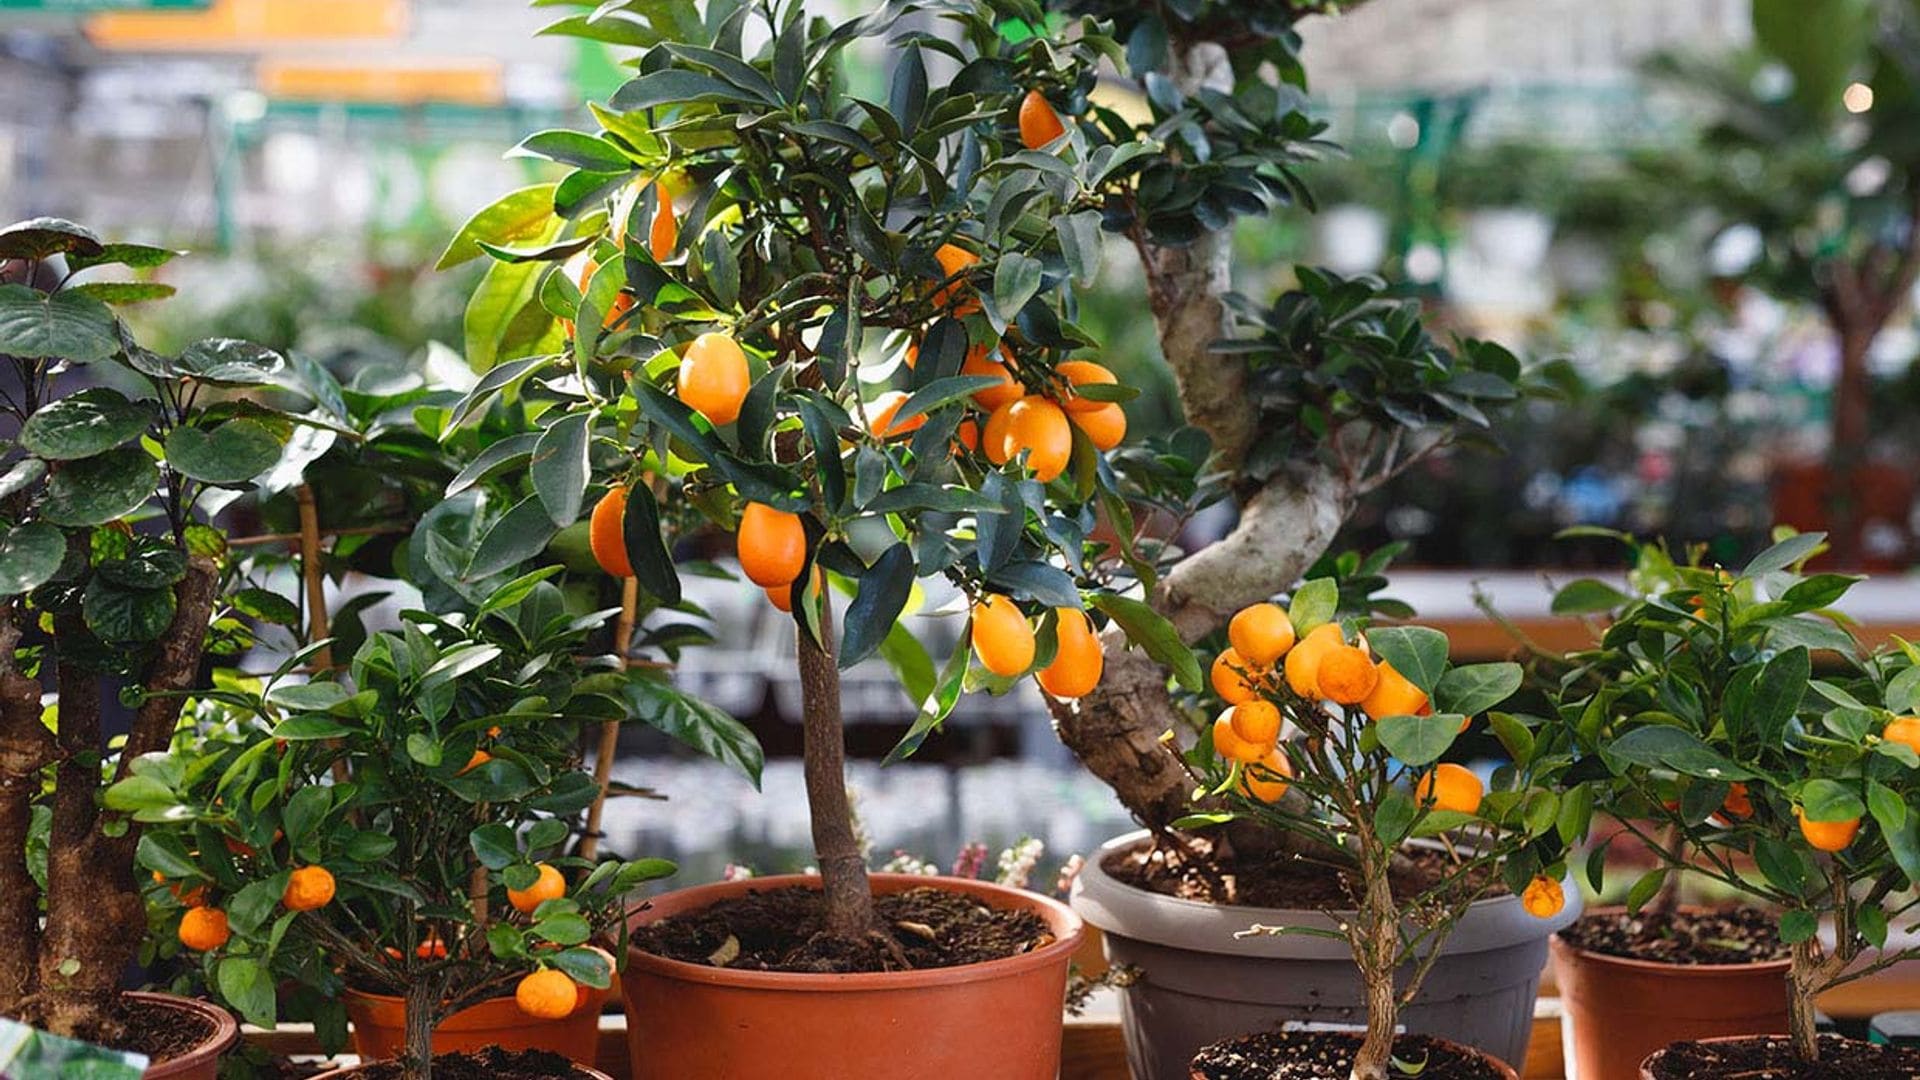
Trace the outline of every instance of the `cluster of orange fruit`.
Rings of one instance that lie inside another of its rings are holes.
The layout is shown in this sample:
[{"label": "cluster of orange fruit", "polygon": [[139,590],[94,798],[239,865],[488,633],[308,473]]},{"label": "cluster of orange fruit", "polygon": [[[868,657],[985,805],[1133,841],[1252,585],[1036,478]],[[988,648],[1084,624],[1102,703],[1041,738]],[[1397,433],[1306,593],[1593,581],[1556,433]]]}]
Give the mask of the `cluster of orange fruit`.
[{"label": "cluster of orange fruit", "polygon": [[[182,916],[177,935],[183,946],[192,951],[210,951],[223,947],[231,937],[228,915],[223,910],[208,903],[206,886],[198,885],[183,890],[179,882],[169,888],[188,909]],[[331,872],[320,866],[305,866],[292,871],[283,892],[282,907],[291,912],[311,911],[325,906],[335,897],[336,883]],[[156,870],[153,876],[156,883],[165,883],[166,877]]]},{"label": "cluster of orange fruit", "polygon": [[[1008,596],[987,593],[972,608],[971,648],[984,668],[996,675],[1009,679],[1025,674],[1033,665],[1036,652],[1035,631],[1027,616]],[[1055,698],[1070,699],[1084,696],[1096,687],[1104,670],[1104,647],[1084,612],[1075,608],[1056,608],[1056,650],[1054,658],[1034,676],[1041,687]]]},{"label": "cluster of orange fruit", "polygon": [[[1857,836],[1862,825],[1862,819],[1858,817],[1836,821],[1816,821],[1808,819],[1803,808],[1796,807],[1795,812],[1801,833],[1811,847],[1823,852],[1836,853],[1848,847]],[[1883,741],[1902,744],[1920,754],[1920,716],[1897,717],[1886,725],[1880,736]],[[1736,783],[1732,785],[1723,809],[1736,816],[1744,817],[1751,813],[1751,801],[1744,785]],[[1736,811],[1736,796],[1740,808]]]}]

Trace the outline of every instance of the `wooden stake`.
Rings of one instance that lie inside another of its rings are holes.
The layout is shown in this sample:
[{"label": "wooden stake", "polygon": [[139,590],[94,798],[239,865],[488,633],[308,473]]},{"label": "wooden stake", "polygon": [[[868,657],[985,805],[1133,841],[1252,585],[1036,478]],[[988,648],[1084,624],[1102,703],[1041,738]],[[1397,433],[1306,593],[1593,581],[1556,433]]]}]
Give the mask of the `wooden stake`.
[{"label": "wooden stake", "polygon": [[[594,774],[598,792],[589,809],[579,851],[581,858],[592,859],[596,856],[605,802],[608,797],[620,723],[617,719],[602,722],[599,738]],[[630,644],[637,616],[638,588],[636,577],[623,578],[621,607],[615,628],[615,655],[619,670],[628,670]]]}]

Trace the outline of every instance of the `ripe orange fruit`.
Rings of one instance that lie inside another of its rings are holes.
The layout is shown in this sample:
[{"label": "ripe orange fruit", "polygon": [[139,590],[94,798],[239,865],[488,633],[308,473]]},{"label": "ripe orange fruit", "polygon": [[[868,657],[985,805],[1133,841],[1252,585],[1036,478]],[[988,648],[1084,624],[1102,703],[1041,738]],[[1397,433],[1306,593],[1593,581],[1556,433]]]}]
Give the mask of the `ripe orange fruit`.
[{"label": "ripe orange fruit", "polygon": [[739,345],[726,335],[712,332],[700,335],[686,349],[677,371],[676,392],[681,401],[704,416],[715,426],[730,424],[737,418],[750,386],[750,372],[746,357]]},{"label": "ripe orange fruit", "polygon": [[183,946],[194,951],[209,951],[221,948],[230,938],[231,934],[226,913],[215,907],[192,907],[183,914],[178,930],[178,937]]},{"label": "ripe orange fruit", "polygon": [[[782,612],[791,613],[791,582],[789,585],[768,587],[764,591],[772,605]],[[817,595],[822,580],[820,568],[816,565],[810,580],[809,595]]]},{"label": "ripe orange fruit", "polygon": [[1078,698],[1092,691],[1099,682],[1104,666],[1103,646],[1084,612],[1073,608],[1057,608],[1057,646],[1054,659],[1036,675],[1036,679],[1046,692],[1057,698]]},{"label": "ripe orange fruit", "polygon": [[1524,910],[1535,918],[1548,919],[1559,913],[1565,906],[1564,889],[1560,882],[1542,874],[1533,878],[1523,891],[1521,899]]},{"label": "ripe orange fruit", "polygon": [[537,864],[538,874],[536,881],[524,890],[509,889],[507,893],[510,904],[521,913],[530,914],[544,902],[563,897],[566,892],[566,881],[558,870],[545,863]]},{"label": "ripe orange fruit", "polygon": [[[569,258],[563,266],[563,272],[567,272],[582,294],[586,293],[594,275],[601,265],[584,250]],[[634,306],[634,297],[623,291],[616,294],[603,319],[603,326],[612,326],[623,314]],[[568,336],[573,335],[574,325],[570,320],[561,319],[563,329]]]},{"label": "ripe orange fruit", "polygon": [[570,1015],[579,1002],[580,994],[573,980],[564,973],[553,969],[542,969],[526,975],[516,986],[515,1000],[522,1012],[539,1019],[559,1019]]},{"label": "ripe orange fruit", "polygon": [[1025,673],[1032,666],[1035,650],[1034,632],[1025,615],[1010,598],[999,594],[989,594],[973,606],[970,644],[983,666],[996,675],[1011,678]]},{"label": "ripe orange fruit", "polygon": [[787,586],[797,579],[805,566],[807,549],[805,530],[798,515],[750,501],[743,511],[737,537],[737,550],[742,569],[754,583],[764,588]]},{"label": "ripe orange fruit", "polygon": [[1009,438],[1012,403],[1006,403],[994,408],[988,417],[981,434],[981,447],[991,463],[1003,466],[1009,459]]},{"label": "ripe orange fruit", "polygon": [[1861,826],[1861,819],[1857,818],[1842,821],[1822,822],[1809,820],[1801,808],[1796,807],[1795,811],[1803,836],[1812,847],[1823,852],[1837,852],[1843,850],[1853,841]]},{"label": "ripe orange fruit", "polygon": [[1268,750],[1264,757],[1248,765],[1243,769],[1239,786],[1241,793],[1268,804],[1278,802],[1288,790],[1293,773],[1292,765],[1287,755],[1276,748]]},{"label": "ripe orange fruit", "polygon": [[1064,124],[1042,93],[1038,89],[1027,92],[1018,110],[1018,124],[1023,145],[1029,150],[1040,150],[1065,134]]},{"label": "ripe orange fruit", "polygon": [[1377,664],[1377,681],[1373,690],[1360,703],[1362,710],[1370,717],[1377,720],[1390,716],[1417,715],[1428,705],[1428,696],[1383,659]]},{"label": "ripe orange fruit", "polygon": [[1275,603],[1258,603],[1243,608],[1230,619],[1228,634],[1232,648],[1253,665],[1270,667],[1292,648],[1295,641],[1295,632],[1288,615]]},{"label": "ripe orange fruit", "polygon": [[991,377],[999,380],[998,384],[974,392],[971,397],[978,406],[990,412],[1020,399],[1025,393],[1024,387],[1013,377],[1006,363],[1001,360],[998,353],[983,346],[977,346],[969,350],[959,372],[960,376]]},{"label": "ripe orange fruit", "polygon": [[679,230],[671,195],[664,186],[656,185],[657,209],[649,230],[649,251],[656,261],[663,261],[670,257],[677,245]]},{"label": "ripe orange fruit", "polygon": [[1278,708],[1272,703],[1263,699],[1256,699],[1233,706],[1231,713],[1231,723],[1234,733],[1245,741],[1265,747],[1271,747],[1278,738],[1282,721]]},{"label": "ripe orange fruit", "polygon": [[1318,700],[1321,696],[1318,683],[1318,671],[1322,658],[1332,649],[1345,646],[1340,626],[1336,623],[1325,623],[1308,632],[1286,655],[1283,672],[1289,685],[1296,694],[1308,700]]},{"label": "ripe orange fruit", "polygon": [[605,573],[617,578],[631,577],[634,573],[624,539],[624,516],[629,492],[625,485],[615,485],[597,502],[590,516],[589,529],[590,549],[596,561]]},{"label": "ripe orange fruit", "polygon": [[1217,656],[1210,669],[1210,682],[1217,695],[1231,706],[1252,700],[1257,696],[1259,683],[1265,679],[1267,671],[1248,662],[1231,646]]},{"label": "ripe orange fruit", "polygon": [[883,393],[867,406],[867,416],[873,432],[883,440],[896,438],[916,431],[926,423],[926,414],[920,413],[896,424],[893,419],[909,396],[905,391],[894,390]]},{"label": "ripe orange fruit", "polygon": [[1443,763],[1436,766],[1423,777],[1415,788],[1416,800],[1423,804],[1431,802],[1434,809],[1473,813],[1477,811],[1484,794],[1484,786],[1478,776],[1465,767],[1450,763]]},{"label": "ripe orange fruit", "polygon": [[1068,392],[1062,395],[1062,406],[1071,413],[1095,412],[1115,402],[1103,402],[1082,397],[1073,392],[1074,388],[1092,384],[1116,385],[1118,380],[1111,370],[1096,362],[1084,360],[1068,360],[1057,365],[1056,372],[1064,378],[1068,385]]},{"label": "ripe orange fruit", "polygon": [[1353,705],[1365,700],[1374,690],[1378,681],[1377,669],[1365,650],[1354,646],[1340,645],[1327,650],[1320,662],[1316,676],[1318,688],[1324,697],[1342,705]]},{"label": "ripe orange fruit", "polygon": [[[189,888],[183,888],[185,882],[176,882],[168,886],[169,893],[185,907],[201,907],[206,903],[207,891],[205,884],[196,884]],[[158,871],[153,871],[152,878],[156,884],[165,884],[167,880],[166,876]]]},{"label": "ripe orange fruit", "polygon": [[982,438],[980,425],[974,420],[969,418],[961,421],[956,430],[955,439],[967,452],[975,452],[979,450]]},{"label": "ripe orange fruit", "polygon": [[[963,273],[979,262],[979,256],[964,248],[950,243],[941,245],[935,252],[935,258],[941,268],[943,281]],[[980,309],[980,302],[976,296],[965,296],[955,302],[956,296],[963,290],[971,291],[965,279],[950,282],[939,289],[935,295],[935,303],[942,308],[950,308],[953,315],[963,317]]]},{"label": "ripe orange fruit", "polygon": [[1211,736],[1214,750],[1222,759],[1251,763],[1260,760],[1270,750],[1269,746],[1249,741],[1241,737],[1235,730],[1232,723],[1232,710],[1227,710],[1216,719],[1211,730]]},{"label": "ripe orange fruit", "polygon": [[1732,782],[1722,806],[1722,812],[1732,818],[1746,818],[1754,812],[1747,784],[1740,782]]},{"label": "ripe orange fruit", "polygon": [[1003,452],[1008,459],[1016,458],[1023,452],[1027,454],[1026,465],[1040,482],[1050,482],[1063,472],[1070,461],[1072,444],[1071,428],[1063,410],[1053,401],[1037,395],[1027,395],[1009,406]]},{"label": "ripe orange fruit", "polygon": [[1098,450],[1105,451],[1114,449],[1124,440],[1127,424],[1125,413],[1117,403],[1105,403],[1101,408],[1089,411],[1067,412],[1071,421],[1088,435],[1089,439]]},{"label": "ripe orange fruit", "polygon": [[334,876],[323,866],[305,866],[292,871],[283,893],[282,904],[287,910],[298,912],[314,910],[326,906],[334,898],[336,887]]},{"label": "ripe orange fruit", "polygon": [[1906,716],[1894,719],[1888,723],[1882,733],[1882,738],[1888,741],[1905,745],[1920,753],[1920,717]]},{"label": "ripe orange fruit", "polygon": [[463,776],[492,760],[492,755],[486,750],[476,748],[465,765],[455,776]]}]

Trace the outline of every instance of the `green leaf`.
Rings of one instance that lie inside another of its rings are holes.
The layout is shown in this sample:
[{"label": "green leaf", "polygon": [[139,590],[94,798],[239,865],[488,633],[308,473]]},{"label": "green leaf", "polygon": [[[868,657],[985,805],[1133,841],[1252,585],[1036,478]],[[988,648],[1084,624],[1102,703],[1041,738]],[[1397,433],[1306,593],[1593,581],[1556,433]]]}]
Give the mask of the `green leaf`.
[{"label": "green leaf", "polygon": [[6,499],[25,490],[47,474],[47,464],[38,458],[28,457],[20,460],[7,471],[0,479],[0,499]]},{"label": "green leaf", "polygon": [[1304,583],[1293,594],[1288,611],[1290,621],[1298,635],[1303,637],[1312,630],[1330,621],[1338,608],[1338,584],[1333,578],[1318,578]]},{"label": "green leaf", "polygon": [[176,607],[176,599],[171,588],[131,589],[115,586],[97,577],[88,584],[83,595],[83,614],[88,629],[107,643],[137,643],[157,640],[171,623]]},{"label": "green leaf", "polygon": [[469,835],[469,842],[476,858],[489,870],[500,871],[516,862],[520,856],[518,841],[510,827],[502,823],[492,822],[476,827]]},{"label": "green leaf", "polygon": [[84,294],[65,292],[49,295],[23,285],[0,285],[0,353],[24,359],[61,358],[83,363],[105,360],[121,350],[114,316],[105,304]]},{"label": "green leaf", "polygon": [[207,339],[188,346],[174,362],[173,366],[178,373],[192,377],[195,381],[231,388],[245,388],[279,384],[288,376],[288,367],[285,358],[273,350],[250,342],[233,339]]},{"label": "green leaf", "polygon": [[1449,669],[1440,679],[1434,693],[1435,708],[1445,712],[1467,716],[1478,715],[1505,701],[1520,688],[1523,676],[1521,666],[1511,661],[1462,666]]},{"label": "green leaf", "polygon": [[288,798],[284,813],[284,829],[290,846],[298,848],[325,819],[331,811],[333,803],[333,788],[325,785],[310,785],[299,788]]},{"label": "green leaf", "polygon": [[1368,631],[1368,640],[1373,649],[1392,665],[1395,670],[1430,696],[1434,696],[1439,681],[1446,669],[1449,651],[1448,638],[1439,631],[1423,627],[1387,627]]},{"label": "green leaf", "polygon": [[1781,913],[1779,920],[1779,937],[1783,944],[1792,945],[1811,940],[1818,932],[1818,920],[1812,913],[1802,909],[1792,909]]},{"label": "green leaf", "polygon": [[914,391],[901,405],[894,415],[892,425],[897,426],[915,417],[999,384],[1002,380],[986,376],[954,376],[937,379]]},{"label": "green leaf", "polygon": [[1393,716],[1379,720],[1375,726],[1381,743],[1393,756],[1409,766],[1420,767],[1436,761],[1450,748],[1458,735],[1462,717],[1455,714],[1436,714],[1429,716]]},{"label": "green leaf", "polygon": [[136,243],[108,243],[92,254],[74,251],[67,254],[68,267],[75,271],[106,265],[120,265],[135,269],[152,269],[163,265],[185,252],[177,250]]},{"label": "green leaf", "polygon": [[1590,614],[1610,612],[1630,601],[1630,597],[1602,581],[1589,578],[1571,582],[1556,593],[1551,602],[1551,613],[1558,615]]},{"label": "green leaf", "polygon": [[59,253],[83,257],[100,254],[105,246],[97,234],[86,227],[66,219],[51,217],[39,217],[10,224],[0,229],[0,259],[36,260]]},{"label": "green leaf", "polygon": [[256,588],[247,588],[236,593],[229,599],[235,609],[241,613],[262,621],[290,627],[296,625],[300,618],[299,610],[292,602],[281,596],[268,590]]},{"label": "green leaf", "polygon": [[1776,654],[1761,671],[1752,694],[1751,727],[1761,746],[1777,746],[1783,738],[1791,721],[1806,695],[1811,675],[1811,658],[1806,647],[1796,647]]},{"label": "green leaf", "polygon": [[1822,778],[1808,780],[1799,790],[1799,800],[1807,820],[1818,822],[1840,822],[1858,819],[1867,812],[1867,806],[1853,786]]},{"label": "green leaf", "polygon": [[1630,888],[1625,901],[1627,909],[1636,914],[1659,890],[1664,883],[1669,870],[1663,866],[1644,873]]},{"label": "green leaf", "polygon": [[605,957],[598,952],[588,948],[568,948],[551,958],[552,966],[565,973],[577,983],[597,989],[604,989],[610,986],[613,972]]},{"label": "green leaf", "polygon": [[[548,264],[537,262],[511,263],[496,261],[489,267],[470,297],[463,316],[463,337],[468,365],[476,372],[489,372],[503,360],[521,359],[519,355],[506,355],[523,336],[531,335],[530,340],[537,340],[538,334],[528,328],[536,324],[542,333],[552,328],[552,318],[537,306],[538,287]],[[524,312],[530,321],[526,327],[520,323]]]},{"label": "green leaf", "polygon": [[970,650],[968,635],[963,633],[930,691],[921,699],[918,713],[908,731],[888,753],[882,764],[890,765],[910,757],[924,741],[948,716],[961,695],[969,665]]},{"label": "green leaf", "polygon": [[426,768],[437,768],[444,759],[443,749],[440,743],[429,734],[424,732],[413,732],[406,735],[405,748],[410,759]]},{"label": "green leaf", "polygon": [[643,483],[630,487],[622,523],[622,536],[634,574],[641,588],[665,605],[679,604],[682,598],[682,584],[664,537],[658,506],[652,490]]},{"label": "green leaf", "polygon": [[502,649],[498,645],[474,643],[451,649],[423,673],[417,686],[417,693],[425,694],[442,685],[450,683],[491,663],[502,655]]},{"label": "green leaf", "polygon": [[121,445],[144,433],[155,417],[155,409],[151,401],[132,401],[111,389],[95,388],[47,404],[30,416],[20,430],[19,441],[24,448],[41,458],[59,460],[86,458]]},{"label": "green leaf", "polygon": [[171,879],[182,880],[203,877],[201,870],[181,839],[173,834],[147,831],[142,833],[137,845],[136,858],[140,866],[158,872]]},{"label": "green leaf", "polygon": [[276,982],[264,957],[228,955],[218,960],[216,984],[222,999],[250,1023],[261,1027],[270,1028],[275,1027],[277,1012]]},{"label": "green leaf", "polygon": [[66,548],[65,535],[53,525],[35,522],[8,528],[0,528],[0,596],[10,596],[26,592],[51,579],[58,571],[64,559]]},{"label": "green leaf", "polygon": [[1418,814],[1418,807],[1408,795],[1401,791],[1395,790],[1388,793],[1382,800],[1375,814],[1374,827],[1379,841],[1390,846],[1396,846],[1407,837]]},{"label": "green leaf", "polygon": [[1795,897],[1803,895],[1808,881],[1807,869],[1802,853],[1775,837],[1761,836],[1755,839],[1754,847],[1755,863],[1768,883],[1785,895]]},{"label": "green leaf", "polygon": [[764,760],[763,750],[754,735],[735,718],[714,706],[636,673],[623,685],[622,694],[632,718],[644,722],[719,761],[740,770],[758,787]]},{"label": "green leaf", "polygon": [[326,681],[279,685],[267,694],[268,703],[290,710],[319,712],[328,710],[350,698],[346,689],[337,683]]},{"label": "green leaf", "polygon": [[[472,487],[491,473],[530,457],[544,432],[526,432],[502,439],[487,446],[450,481],[442,494],[449,499]],[[450,418],[450,426],[458,425],[459,420]],[[496,368],[488,374],[505,371],[505,368]]]},{"label": "green leaf", "polygon": [[539,554],[558,530],[539,497],[535,495],[520,500],[496,521],[481,539],[464,574],[466,580],[479,580],[510,569]]},{"label": "green leaf", "polygon": [[617,173],[633,168],[634,163],[621,149],[608,141],[582,132],[560,129],[551,129],[528,136],[505,156],[511,157],[536,157],[596,172]]},{"label": "green leaf", "polygon": [[1884,833],[1897,832],[1905,827],[1908,814],[1908,807],[1901,797],[1894,791],[1878,781],[1868,780],[1866,804]]},{"label": "green leaf", "polygon": [[249,419],[235,419],[210,430],[189,426],[175,427],[166,437],[164,449],[168,465],[193,479],[219,486],[242,486],[278,462],[282,447],[281,440],[263,424]]},{"label": "green leaf", "polygon": [[553,943],[564,945],[579,945],[589,940],[592,930],[586,919],[575,913],[560,913],[543,918],[534,923],[531,930],[535,935]]},{"label": "green leaf", "polygon": [[1606,754],[1646,768],[1667,768],[1690,776],[1727,781],[1751,779],[1753,774],[1714,750],[1693,734],[1678,727],[1662,725],[1636,727],[1605,748]]},{"label": "green leaf", "polygon": [[305,714],[291,717],[276,725],[271,734],[273,739],[291,741],[309,741],[329,739],[351,734],[352,729],[326,716],[317,714]]},{"label": "green leaf", "polygon": [[125,813],[170,808],[179,804],[179,799],[167,785],[152,776],[136,774],[119,781],[108,787],[102,796],[104,804],[108,809]]},{"label": "green leaf", "polygon": [[1042,266],[1038,259],[1016,252],[1002,255],[996,266],[993,287],[994,306],[1004,321],[1011,322],[1025,305],[1039,290],[1042,280]]},{"label": "green leaf", "polygon": [[579,518],[589,471],[588,452],[591,436],[590,414],[582,412],[563,416],[546,429],[532,455],[529,471],[535,491],[556,527],[569,526]]},{"label": "green leaf", "polygon": [[168,298],[176,294],[177,290],[174,285],[157,282],[88,282],[68,287],[68,291],[90,297],[109,305],[123,305]]},{"label": "green leaf", "polygon": [[1741,572],[1741,578],[1754,578],[1790,567],[1809,557],[1825,540],[1825,533],[1801,533],[1787,538],[1773,545],[1756,556]]},{"label": "green leaf", "polygon": [[936,685],[936,675],[931,657],[924,646],[904,622],[896,622],[879,646],[879,653],[890,665],[910,700],[917,702],[923,701]]},{"label": "green leaf", "polygon": [[626,83],[612,95],[609,104],[616,111],[627,112],[667,105],[683,105],[697,103],[725,103],[745,105],[765,105],[755,97],[712,75],[680,69],[666,69],[641,76]]},{"label": "green leaf", "polygon": [[843,671],[872,655],[896,625],[912,590],[915,578],[915,563],[911,549],[906,543],[895,543],[882,553],[860,577],[856,595],[847,608],[838,664]]},{"label": "green leaf", "polygon": [[1090,598],[1093,606],[1110,617],[1121,626],[1130,642],[1144,649],[1153,660],[1169,668],[1183,687],[1198,692],[1205,688],[1205,679],[1197,659],[1170,622],[1145,602],[1103,591]]}]

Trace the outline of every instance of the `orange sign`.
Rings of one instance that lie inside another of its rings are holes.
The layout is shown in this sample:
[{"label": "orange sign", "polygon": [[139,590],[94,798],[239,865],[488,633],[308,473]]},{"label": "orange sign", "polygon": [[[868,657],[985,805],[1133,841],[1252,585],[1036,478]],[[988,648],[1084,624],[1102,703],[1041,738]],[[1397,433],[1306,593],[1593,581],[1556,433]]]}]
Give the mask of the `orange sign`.
[{"label": "orange sign", "polygon": [[410,63],[376,66],[271,60],[262,61],[258,69],[259,90],[274,99],[393,104],[413,104],[436,102],[486,106],[501,104],[505,95],[501,63],[487,59]]},{"label": "orange sign", "polygon": [[197,52],[248,51],[311,42],[389,40],[405,36],[409,24],[407,0],[214,0],[207,9],[196,11],[136,11],[102,14],[87,19],[84,32],[96,46],[108,50]]}]

